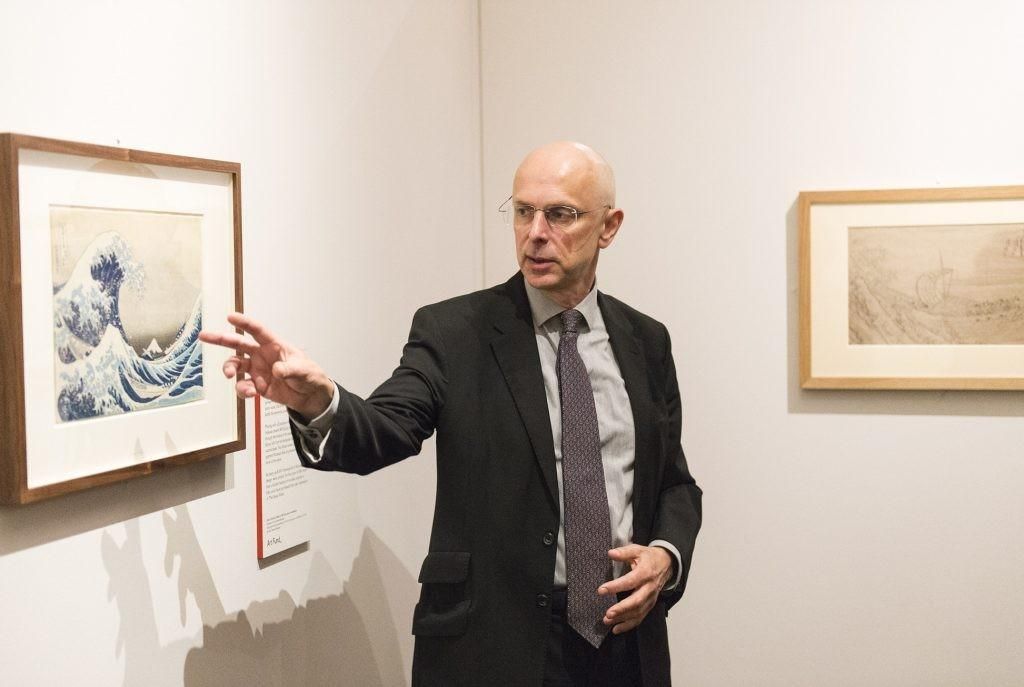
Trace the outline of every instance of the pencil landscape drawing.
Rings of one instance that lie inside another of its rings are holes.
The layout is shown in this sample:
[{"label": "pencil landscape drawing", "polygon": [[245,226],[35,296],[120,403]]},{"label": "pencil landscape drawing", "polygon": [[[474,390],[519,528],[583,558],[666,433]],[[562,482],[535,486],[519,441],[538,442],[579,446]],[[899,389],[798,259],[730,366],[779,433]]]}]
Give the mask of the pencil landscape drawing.
[{"label": "pencil landscape drawing", "polygon": [[857,345],[987,345],[1024,343],[1024,224],[976,224],[962,225],[854,227],[848,228],[849,306],[849,343]]},{"label": "pencil landscape drawing", "polygon": [[202,351],[197,337],[202,325],[200,240],[201,215],[63,206],[50,206],[53,283],[53,318],[56,412],[58,423],[192,402],[203,398]]}]

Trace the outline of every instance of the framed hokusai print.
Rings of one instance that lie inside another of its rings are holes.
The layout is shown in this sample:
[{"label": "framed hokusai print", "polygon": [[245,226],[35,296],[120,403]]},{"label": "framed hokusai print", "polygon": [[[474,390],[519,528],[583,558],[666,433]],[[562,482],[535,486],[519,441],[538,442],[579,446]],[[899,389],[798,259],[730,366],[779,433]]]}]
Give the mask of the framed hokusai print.
[{"label": "framed hokusai print", "polygon": [[197,340],[204,323],[223,323],[228,312],[242,309],[240,165],[232,163],[0,133],[0,356],[3,443],[0,464],[0,499],[5,503],[24,503],[145,474],[161,468],[244,449],[244,408],[230,385],[215,377],[228,353]]},{"label": "framed hokusai print", "polygon": [[922,389],[1024,389],[1024,186],[974,188],[808,192],[799,195],[800,253],[800,374],[803,388]]}]

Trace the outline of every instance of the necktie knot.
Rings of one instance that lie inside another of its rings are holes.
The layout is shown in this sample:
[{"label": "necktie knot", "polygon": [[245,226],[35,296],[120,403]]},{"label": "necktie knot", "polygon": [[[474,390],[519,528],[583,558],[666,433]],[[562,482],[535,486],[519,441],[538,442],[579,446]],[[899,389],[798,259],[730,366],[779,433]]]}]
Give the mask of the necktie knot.
[{"label": "necktie knot", "polygon": [[574,309],[564,310],[560,315],[562,326],[562,334],[578,334],[578,326],[583,318],[582,313]]}]

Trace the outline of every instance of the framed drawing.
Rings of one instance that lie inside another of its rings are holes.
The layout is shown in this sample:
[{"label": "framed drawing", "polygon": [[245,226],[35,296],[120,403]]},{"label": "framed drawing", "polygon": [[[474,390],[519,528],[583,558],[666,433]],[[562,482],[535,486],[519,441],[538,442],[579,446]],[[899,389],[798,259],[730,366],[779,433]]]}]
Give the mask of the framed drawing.
[{"label": "framed drawing", "polygon": [[228,355],[196,339],[204,321],[223,322],[227,312],[242,309],[240,164],[8,134],[0,134],[0,347],[2,460],[0,464],[0,500],[5,503],[24,503],[145,474],[166,467],[244,449],[244,407],[228,384],[206,383]]},{"label": "framed drawing", "polygon": [[804,192],[799,195],[800,252],[800,375],[803,388],[920,389],[1024,389],[1024,186],[866,191]]}]

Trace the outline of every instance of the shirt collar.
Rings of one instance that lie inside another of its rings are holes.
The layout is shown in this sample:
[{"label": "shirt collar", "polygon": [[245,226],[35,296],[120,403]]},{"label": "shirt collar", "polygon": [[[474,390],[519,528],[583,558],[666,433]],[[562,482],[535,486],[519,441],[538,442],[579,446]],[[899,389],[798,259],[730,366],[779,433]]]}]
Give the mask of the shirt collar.
[{"label": "shirt collar", "polygon": [[[565,310],[562,306],[551,300],[545,292],[532,286],[524,278],[524,284],[529,302],[535,327],[541,327],[550,320]],[[576,305],[574,309],[579,310],[591,331],[601,320],[597,299],[596,281],[594,286],[581,302]]]}]

